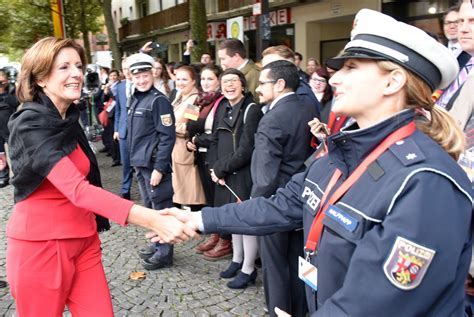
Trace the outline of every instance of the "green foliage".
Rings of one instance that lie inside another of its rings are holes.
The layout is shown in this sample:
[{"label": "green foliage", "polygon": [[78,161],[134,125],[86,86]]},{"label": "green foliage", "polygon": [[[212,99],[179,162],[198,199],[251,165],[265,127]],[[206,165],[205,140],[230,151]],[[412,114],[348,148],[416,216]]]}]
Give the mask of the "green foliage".
[{"label": "green foliage", "polygon": [[[80,27],[81,23],[81,12],[80,1],[76,0],[63,0],[64,10],[64,17],[67,37],[77,39],[81,37]],[[96,33],[102,30],[103,25],[101,17],[102,15],[102,9],[100,4],[98,0],[83,0],[84,6],[83,10],[85,14],[85,24],[89,32]]]},{"label": "green foliage", "polygon": [[49,5],[49,1],[45,0],[0,0],[0,5],[2,9],[0,18],[1,22],[2,32],[0,32],[0,52],[10,56],[16,52],[23,50],[31,46],[34,42],[43,37],[48,36],[53,34],[53,29],[51,15]]},{"label": "green foliage", "polygon": [[[0,30],[0,53],[6,54],[12,58],[21,56],[25,49],[29,47],[41,38],[48,36],[54,36],[52,17],[51,13],[50,0],[0,0]],[[67,37],[78,39],[80,36],[80,2],[76,0],[63,0],[64,12],[64,19]],[[101,31],[102,23],[99,17],[103,16],[99,0],[84,0],[85,10],[85,18],[88,31],[95,33]]]},{"label": "green foliage", "polygon": [[192,54],[192,58],[193,62],[199,62],[202,54],[208,51],[207,38],[207,20],[206,11],[205,0],[189,0],[190,18],[190,26],[192,38],[198,42],[198,45],[193,48]]}]

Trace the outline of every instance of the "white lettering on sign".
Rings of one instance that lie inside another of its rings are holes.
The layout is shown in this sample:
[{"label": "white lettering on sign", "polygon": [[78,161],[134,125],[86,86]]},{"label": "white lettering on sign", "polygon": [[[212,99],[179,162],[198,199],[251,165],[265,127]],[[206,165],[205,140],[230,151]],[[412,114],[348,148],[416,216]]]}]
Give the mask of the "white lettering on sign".
[{"label": "white lettering on sign", "polygon": [[[270,26],[276,26],[280,25],[291,24],[292,23],[291,18],[291,8],[284,8],[286,9],[282,9],[275,11],[271,11],[269,14]],[[249,17],[244,17],[244,31],[255,30],[256,28],[257,23],[256,16],[251,16]]]}]

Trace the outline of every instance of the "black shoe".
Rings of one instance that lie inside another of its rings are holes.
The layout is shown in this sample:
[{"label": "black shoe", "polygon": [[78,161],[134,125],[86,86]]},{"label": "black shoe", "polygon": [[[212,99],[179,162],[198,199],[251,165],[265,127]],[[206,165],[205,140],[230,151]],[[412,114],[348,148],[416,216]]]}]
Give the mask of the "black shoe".
[{"label": "black shoe", "polygon": [[128,193],[122,193],[120,196],[125,199],[130,200],[131,200],[131,196],[130,192],[126,192]]},{"label": "black shoe", "polygon": [[221,278],[231,278],[236,276],[238,271],[241,269],[242,265],[242,263],[232,262],[234,261],[232,261],[226,270],[223,271],[219,274]]},{"label": "black shoe", "polygon": [[108,149],[104,147],[105,148],[100,149],[99,152],[100,153],[105,153],[109,151]]},{"label": "black shoe", "polygon": [[257,271],[255,268],[254,271],[249,275],[242,272],[239,273],[234,280],[233,280],[226,284],[229,288],[234,289],[243,289],[247,288],[248,284],[254,284],[257,276]]},{"label": "black shoe", "polygon": [[111,167],[120,166],[121,166],[121,163],[116,161],[114,161],[111,165]]},{"label": "black shoe", "polygon": [[0,288],[6,288],[7,286],[7,282],[6,282],[2,280],[0,280]]},{"label": "black shoe", "polygon": [[171,266],[172,264],[172,258],[171,260],[167,260],[163,259],[161,252],[156,252],[150,258],[146,259],[141,259],[141,263],[145,270],[154,270],[162,268]]},{"label": "black shoe", "polygon": [[155,243],[151,243],[138,250],[138,254],[141,259],[147,259],[153,256],[156,252],[156,245]]},{"label": "black shoe", "polygon": [[113,155],[110,153],[106,153],[107,158],[108,157],[111,157]]}]

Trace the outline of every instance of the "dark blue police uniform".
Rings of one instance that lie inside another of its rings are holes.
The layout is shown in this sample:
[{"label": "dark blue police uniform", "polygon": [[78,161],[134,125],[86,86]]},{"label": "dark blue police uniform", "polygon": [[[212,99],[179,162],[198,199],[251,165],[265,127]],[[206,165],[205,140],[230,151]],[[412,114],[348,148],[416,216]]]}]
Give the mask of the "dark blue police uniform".
[{"label": "dark blue police uniform", "polygon": [[[175,130],[175,120],[173,110],[168,98],[153,87],[147,92],[134,91],[133,100],[128,113],[128,131],[129,135],[128,140],[130,155],[130,165],[136,169],[140,192],[144,201],[145,206],[157,210],[165,208],[172,207],[172,201],[173,191],[171,179],[172,168],[171,167],[171,155],[174,145],[176,137]],[[173,248],[170,244],[157,245],[158,258],[172,261]],[[163,176],[161,181],[158,186],[150,186],[150,180],[153,169],[161,172]]]},{"label": "dark blue police uniform", "polygon": [[[412,135],[394,144],[378,158],[336,204],[327,209],[317,253],[309,259],[318,269],[318,287],[317,296],[307,287],[308,306],[313,316],[459,316],[463,315],[464,283],[470,263],[472,239],[472,187],[464,172],[448,154],[428,136],[418,130]],[[286,186],[269,199],[260,198],[216,208],[203,208],[202,215],[205,231],[259,235],[290,230],[303,226],[306,239],[327,185],[336,167],[344,174],[334,187],[334,191],[374,148],[391,133],[414,119],[414,111],[406,110],[369,128],[359,130],[356,124],[329,138],[329,155],[313,163],[305,172],[295,175]]]}]

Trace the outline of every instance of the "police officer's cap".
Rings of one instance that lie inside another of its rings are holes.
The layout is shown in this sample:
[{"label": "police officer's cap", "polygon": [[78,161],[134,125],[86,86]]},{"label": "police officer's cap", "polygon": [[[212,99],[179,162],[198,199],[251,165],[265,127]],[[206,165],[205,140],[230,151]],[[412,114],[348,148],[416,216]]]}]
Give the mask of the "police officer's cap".
[{"label": "police officer's cap", "polygon": [[355,17],[351,40],[340,55],[327,61],[325,65],[338,71],[343,65],[346,58],[360,58],[392,61],[410,70],[422,78],[433,90],[446,87],[455,79],[459,71],[459,67],[456,58],[450,53],[448,49],[434,39],[422,30],[418,28],[398,21],[382,13],[367,9],[361,9]]},{"label": "police officer's cap", "polygon": [[147,71],[152,69],[154,63],[154,59],[149,55],[144,53],[137,53],[132,55],[127,58],[128,67],[131,73],[132,74],[136,74],[140,72]]}]

